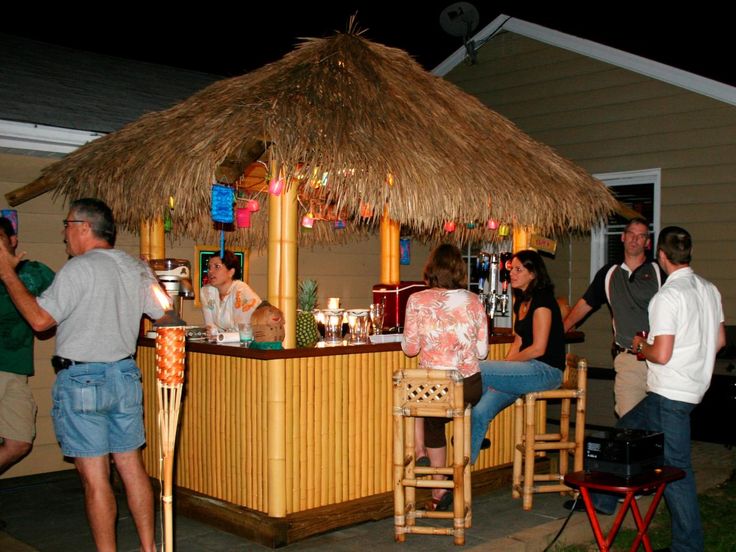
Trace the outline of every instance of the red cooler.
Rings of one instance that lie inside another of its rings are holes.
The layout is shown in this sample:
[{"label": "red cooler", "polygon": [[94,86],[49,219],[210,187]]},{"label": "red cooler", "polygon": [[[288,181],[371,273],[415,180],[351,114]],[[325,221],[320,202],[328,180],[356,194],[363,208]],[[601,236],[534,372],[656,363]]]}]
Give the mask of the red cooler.
[{"label": "red cooler", "polygon": [[409,295],[427,288],[426,284],[421,281],[404,281],[397,284],[377,284],[373,286],[373,303],[379,303],[385,298],[384,328],[388,329],[400,327],[403,332],[406,305]]}]

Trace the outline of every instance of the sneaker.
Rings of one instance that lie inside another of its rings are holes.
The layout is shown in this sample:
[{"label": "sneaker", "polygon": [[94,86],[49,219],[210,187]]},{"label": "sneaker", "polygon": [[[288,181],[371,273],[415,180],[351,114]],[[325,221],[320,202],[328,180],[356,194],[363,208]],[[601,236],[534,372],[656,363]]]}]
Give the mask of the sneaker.
[{"label": "sneaker", "polygon": [[[635,500],[639,500],[645,495],[639,494],[635,494],[634,497]],[[618,503],[623,503],[626,497],[622,496],[618,498]]]}]

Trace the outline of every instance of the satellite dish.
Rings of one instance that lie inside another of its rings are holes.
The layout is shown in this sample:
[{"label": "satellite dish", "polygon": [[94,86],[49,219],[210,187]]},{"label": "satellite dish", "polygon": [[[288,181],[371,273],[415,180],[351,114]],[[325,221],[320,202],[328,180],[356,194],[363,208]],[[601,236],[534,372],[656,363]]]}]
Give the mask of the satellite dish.
[{"label": "satellite dish", "polygon": [[441,13],[439,19],[440,24],[444,31],[453,36],[462,37],[471,65],[475,63],[477,58],[477,53],[474,42],[470,38],[471,34],[475,31],[479,23],[479,14],[475,6],[467,2],[457,2],[445,8]]},{"label": "satellite dish", "polygon": [[453,36],[462,37],[466,42],[479,23],[479,14],[475,6],[467,2],[457,2],[445,8],[441,13],[439,19],[440,24],[444,31]]}]

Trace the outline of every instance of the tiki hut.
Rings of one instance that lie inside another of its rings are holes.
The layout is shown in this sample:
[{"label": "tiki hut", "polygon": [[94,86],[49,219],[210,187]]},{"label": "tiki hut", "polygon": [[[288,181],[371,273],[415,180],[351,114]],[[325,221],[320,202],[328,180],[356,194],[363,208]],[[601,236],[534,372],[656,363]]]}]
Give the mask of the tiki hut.
[{"label": "tiki hut", "polygon": [[[367,229],[384,213],[418,235],[432,235],[445,221],[476,222],[480,229],[489,217],[552,232],[588,227],[614,207],[614,201],[604,186],[578,167],[526,135],[513,124],[449,82],[425,72],[406,52],[371,42],[358,33],[347,32],[321,39],[307,39],[281,60],[245,75],[218,82],[168,110],[149,114],[114,133],[90,143],[48,168],[39,179],[7,198],[13,204],[53,188],[68,199],[84,196],[99,196],[111,206],[120,225],[136,233],[142,220],[155,219],[173,197],[173,237],[186,236],[198,240],[212,240],[214,232],[210,216],[210,185],[219,181],[235,185],[240,199],[268,198],[267,183],[277,178],[297,188],[299,215],[318,209],[318,223],[300,238],[329,242],[342,239],[331,222],[344,219],[353,233]],[[253,227],[228,234],[228,243],[262,247],[267,235],[267,208],[253,217]],[[262,178],[253,178],[253,165],[260,160]]]}]

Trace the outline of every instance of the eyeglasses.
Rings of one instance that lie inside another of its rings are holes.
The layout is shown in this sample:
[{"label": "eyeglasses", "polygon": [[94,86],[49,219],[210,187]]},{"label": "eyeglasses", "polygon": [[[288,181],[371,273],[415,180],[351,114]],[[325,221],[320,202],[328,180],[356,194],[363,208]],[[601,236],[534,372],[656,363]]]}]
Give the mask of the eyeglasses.
[{"label": "eyeglasses", "polygon": [[89,222],[85,220],[76,220],[70,219],[66,219],[62,221],[63,223],[64,228],[66,228],[68,227],[70,223],[78,223]]}]

